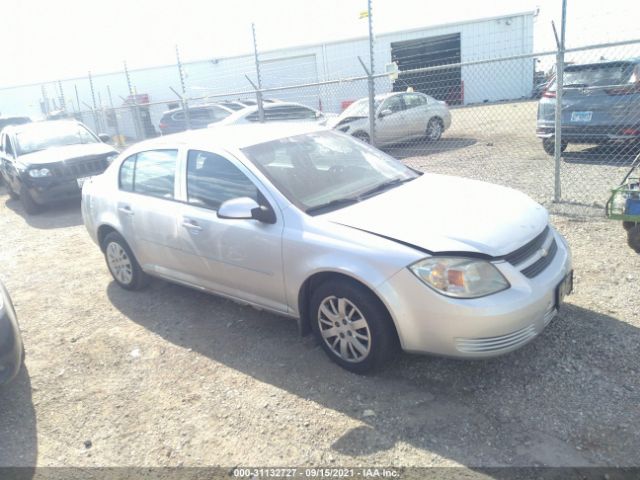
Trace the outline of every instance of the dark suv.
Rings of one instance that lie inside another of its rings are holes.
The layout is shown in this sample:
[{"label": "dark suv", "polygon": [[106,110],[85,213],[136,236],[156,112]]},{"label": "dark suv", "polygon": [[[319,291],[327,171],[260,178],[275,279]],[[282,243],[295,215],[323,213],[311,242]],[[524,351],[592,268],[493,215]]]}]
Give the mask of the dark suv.
[{"label": "dark suv", "polygon": [[27,214],[36,214],[43,205],[59,200],[80,198],[82,184],[87,177],[101,174],[118,154],[117,150],[103,142],[108,141],[108,135],[97,136],[81,123],[76,121],[60,120],[33,123],[6,127],[0,135],[0,173],[6,182],[10,197],[15,199],[19,198]]},{"label": "dark suv", "polygon": [[[562,135],[561,148],[563,152],[569,143],[588,143],[601,144],[613,141],[640,140],[640,59],[620,61],[610,61],[587,64],[573,64],[565,66],[561,121]],[[554,79],[543,94],[538,106],[537,127],[536,134],[542,141],[544,150],[550,155],[554,154],[554,128],[557,83]]]}]

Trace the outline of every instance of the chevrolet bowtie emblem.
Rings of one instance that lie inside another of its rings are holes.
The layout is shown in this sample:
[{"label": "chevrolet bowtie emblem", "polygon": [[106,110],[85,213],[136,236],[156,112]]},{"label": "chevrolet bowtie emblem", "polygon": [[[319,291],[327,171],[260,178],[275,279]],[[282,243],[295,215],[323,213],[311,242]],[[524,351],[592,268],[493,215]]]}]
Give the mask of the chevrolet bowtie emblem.
[{"label": "chevrolet bowtie emblem", "polygon": [[544,248],[542,248],[539,250],[541,257],[546,257],[548,254],[548,250]]}]

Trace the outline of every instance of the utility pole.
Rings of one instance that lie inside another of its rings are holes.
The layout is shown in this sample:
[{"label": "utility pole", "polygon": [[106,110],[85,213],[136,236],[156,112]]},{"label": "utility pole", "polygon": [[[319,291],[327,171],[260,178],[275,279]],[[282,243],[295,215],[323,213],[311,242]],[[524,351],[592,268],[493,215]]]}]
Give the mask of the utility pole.
[{"label": "utility pole", "polygon": [[66,102],[62,85],[61,81],[59,79],[58,84],[59,91],[60,97],[60,102],[61,108],[65,113],[66,114],[67,107],[66,106]]},{"label": "utility pole", "polygon": [[258,89],[256,92],[256,96],[257,100],[259,121],[264,123],[264,113],[262,97],[262,85],[260,68],[260,64],[258,56],[257,39],[255,25],[256,24],[252,23],[252,29],[254,48],[254,55],[256,70]]}]

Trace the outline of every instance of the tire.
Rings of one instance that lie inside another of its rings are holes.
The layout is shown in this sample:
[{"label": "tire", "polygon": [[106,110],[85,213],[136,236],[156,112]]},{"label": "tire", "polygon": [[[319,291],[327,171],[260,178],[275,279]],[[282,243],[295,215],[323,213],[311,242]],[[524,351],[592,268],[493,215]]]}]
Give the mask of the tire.
[{"label": "tire", "polygon": [[431,119],[430,119],[427,125],[426,130],[426,137],[428,141],[436,141],[440,139],[444,130],[444,126],[442,120],[436,117]]},{"label": "tire", "polygon": [[628,244],[635,252],[640,253],[640,224],[636,224],[635,226],[627,231]]},{"label": "tire", "polygon": [[371,143],[370,141],[370,137],[367,133],[363,132],[357,132],[352,135],[359,140],[369,144]]},{"label": "tire", "polygon": [[139,290],[144,288],[150,283],[150,277],[142,270],[133,253],[127,243],[121,235],[115,232],[108,233],[103,241],[105,259],[108,268],[112,276],[118,285],[127,290]]},{"label": "tire", "polygon": [[[552,136],[551,138],[546,138],[542,140],[542,145],[544,150],[548,155],[553,156],[555,155],[555,140]],[[565,151],[568,145],[568,141],[561,141],[561,152]]]},{"label": "tire", "polygon": [[331,360],[347,370],[359,374],[365,374],[379,369],[389,361],[398,350],[398,340],[394,325],[384,305],[370,290],[354,282],[344,279],[333,281],[327,281],[316,288],[311,297],[310,307],[312,328],[316,337]]},{"label": "tire", "polygon": [[19,199],[19,195],[14,191],[10,183],[5,181],[5,183],[9,196],[12,200],[17,200]]},{"label": "tire", "polygon": [[24,210],[28,215],[34,215],[40,213],[43,208],[33,200],[33,198],[26,187],[23,186],[20,191],[19,197]]},{"label": "tire", "polygon": [[628,231],[638,224],[636,222],[628,221],[623,221],[623,228],[627,231]]}]

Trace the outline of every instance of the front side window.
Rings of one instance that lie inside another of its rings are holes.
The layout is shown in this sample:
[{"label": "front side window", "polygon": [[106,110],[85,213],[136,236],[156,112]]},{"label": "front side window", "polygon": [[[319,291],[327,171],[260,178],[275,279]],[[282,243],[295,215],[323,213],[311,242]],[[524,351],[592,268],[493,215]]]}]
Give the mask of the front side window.
[{"label": "front side window", "polygon": [[354,140],[350,137],[331,132],[316,132],[276,140],[241,149],[244,153],[294,205],[309,213],[314,214],[343,206],[348,203],[355,203],[406,181],[413,180],[420,175],[384,153]]},{"label": "front side window", "polygon": [[247,197],[251,198],[258,202],[258,190],[249,178],[227,159],[214,153],[193,150],[188,153],[187,168],[187,188],[188,202],[194,205],[217,210],[223,202],[234,198]]},{"label": "front side window", "polygon": [[174,199],[175,174],[178,150],[153,150],[151,151],[141,152],[125,160],[120,167],[119,180],[120,189],[151,196],[169,199]]}]

